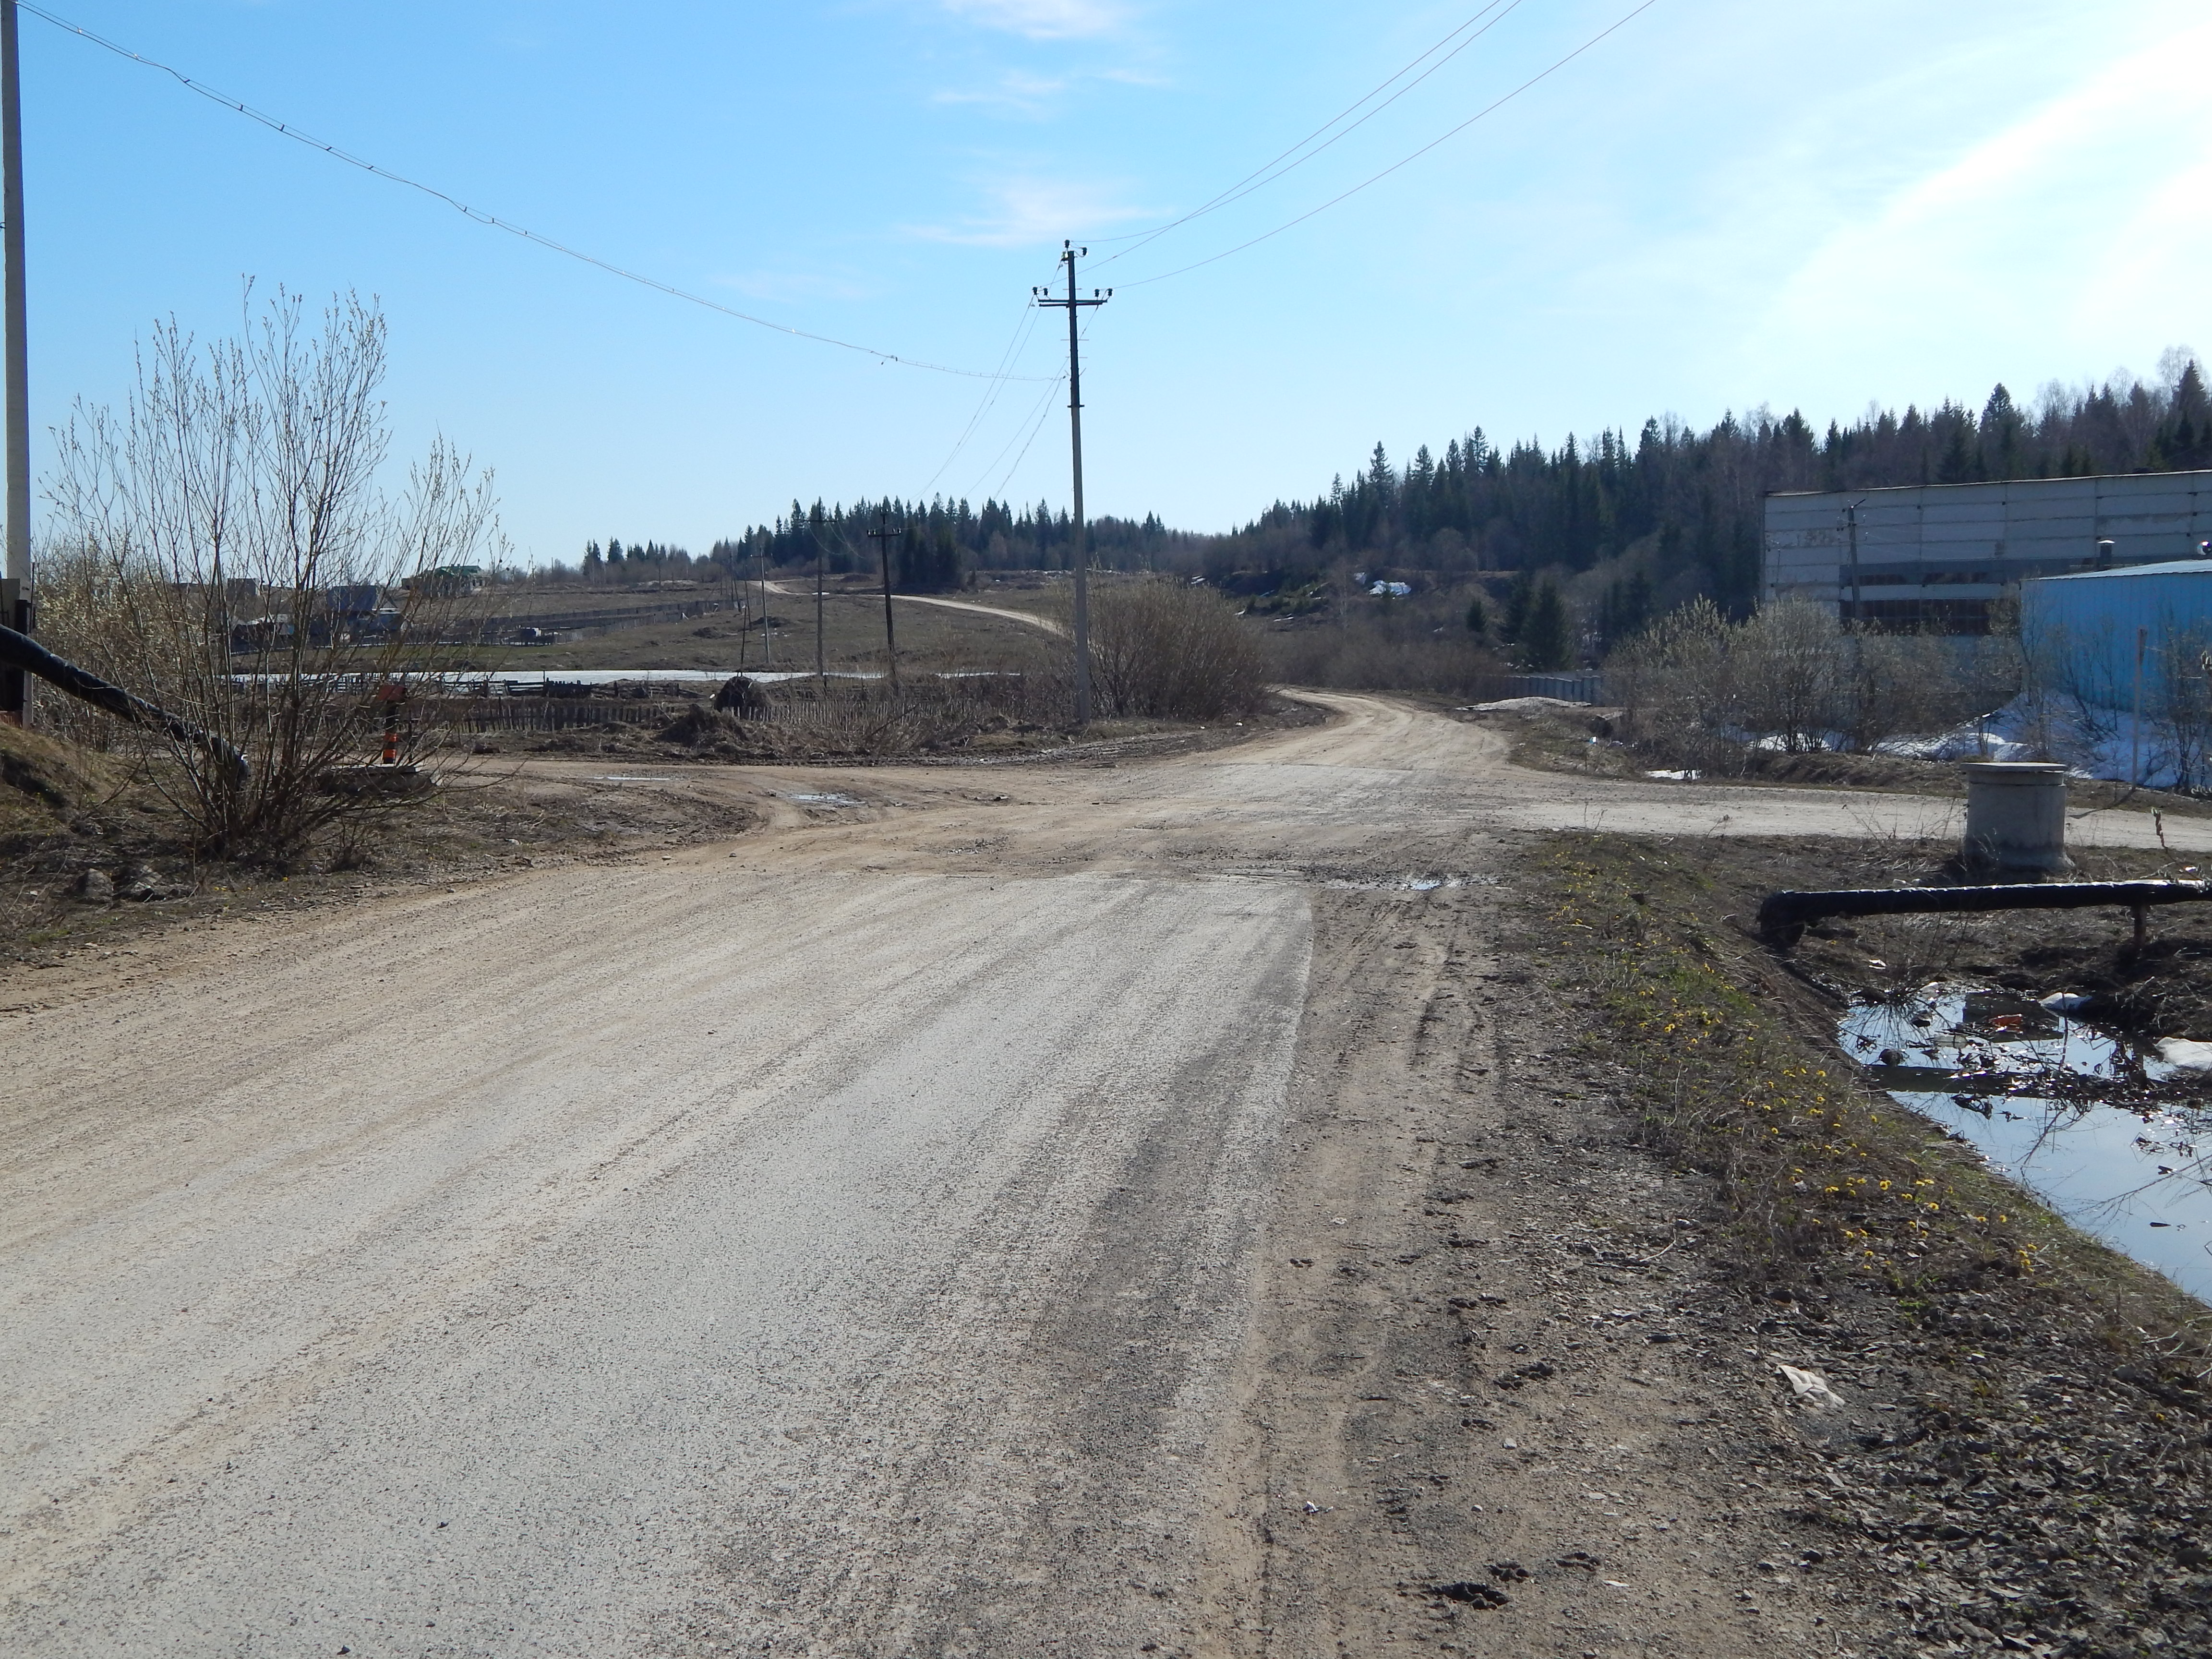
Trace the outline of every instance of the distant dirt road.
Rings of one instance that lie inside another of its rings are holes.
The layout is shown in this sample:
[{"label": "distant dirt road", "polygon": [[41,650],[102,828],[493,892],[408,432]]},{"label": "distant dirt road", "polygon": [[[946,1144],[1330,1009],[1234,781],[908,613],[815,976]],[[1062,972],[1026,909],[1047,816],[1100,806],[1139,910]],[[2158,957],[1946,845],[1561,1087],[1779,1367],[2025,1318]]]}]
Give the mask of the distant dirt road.
[{"label": "distant dirt road", "polygon": [[1013,622],[1063,637],[1066,631],[1063,625],[1053,618],[1010,607],[991,606],[975,602],[921,595],[906,594],[894,596],[908,602],[927,605],[992,617]]},{"label": "distant dirt road", "polygon": [[[907,593],[894,593],[893,598],[901,603],[918,604],[989,617],[1015,623],[1061,637],[1067,630],[1056,619],[1015,608],[988,605],[978,602]],[[811,589],[772,581],[765,584],[769,592],[795,598],[811,598]],[[858,596],[864,599],[871,597],[863,592]],[[841,593],[851,594],[852,590],[840,590]]]},{"label": "distant dirt road", "polygon": [[[1483,1363],[1445,1328],[1443,1294],[1474,1273],[1531,1325],[1641,1318],[1620,1297],[1691,1296],[1694,1273],[1584,1295],[1556,1242],[1589,1224],[1688,1226],[1673,1177],[1605,1139],[1559,1175],[1579,1112],[1522,1081],[1481,988],[1513,975],[1490,945],[1498,881],[1516,830],[1601,818],[1612,829],[1856,834],[1939,805],[1891,797],[1573,783],[1507,769],[1495,735],[1375,698],[1329,696],[1339,720],[1228,750],[1116,769],[686,769],[647,782],[578,763],[534,769],[544,791],[696,790],[763,805],[769,827],[729,846],[383,899],[303,919],[228,921],[0,985],[0,1357],[1,1650],[11,1655],[1376,1654],[1393,1641],[1455,1640],[1463,1652],[1797,1652],[1814,1605],[1741,1606],[1773,1545],[1714,1468],[1759,1401],[1680,1416],[1694,1391],[1753,1390],[1668,1347],[1594,1351],[1574,1394],[1507,1439],[1459,1402]],[[1486,1553],[1563,1555],[1604,1527],[1609,1572],[1544,1571],[1458,1632],[1400,1587],[1480,1573]],[[1510,1176],[1442,1220],[1424,1198],[1479,1143]],[[1613,1534],[1594,1499],[1654,1517]],[[2124,840],[2149,827],[2106,814],[2098,832]]]}]

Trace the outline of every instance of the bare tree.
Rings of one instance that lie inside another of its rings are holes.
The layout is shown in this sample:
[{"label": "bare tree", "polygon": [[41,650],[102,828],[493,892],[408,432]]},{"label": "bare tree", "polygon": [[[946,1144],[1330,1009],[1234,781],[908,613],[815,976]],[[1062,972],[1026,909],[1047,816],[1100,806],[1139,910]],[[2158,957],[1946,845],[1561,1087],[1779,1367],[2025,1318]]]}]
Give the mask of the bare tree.
[{"label": "bare tree", "polygon": [[1843,725],[1846,685],[1844,641],[1836,617],[1820,606],[1804,599],[1789,599],[1763,605],[1737,629],[1730,646],[1743,721],[1753,730],[1778,738],[1787,753],[1806,753],[1826,748],[1828,737]]},{"label": "bare tree", "polygon": [[350,768],[379,759],[387,726],[404,727],[410,760],[434,762],[442,751],[417,713],[442,684],[476,571],[503,552],[490,481],[441,439],[410,469],[407,489],[395,499],[380,484],[391,441],[379,392],[386,372],[386,325],[379,311],[353,297],[332,301],[319,336],[303,332],[300,298],[280,291],[237,338],[202,347],[170,322],[140,351],[138,386],[123,416],[79,404],[63,437],[58,470],[49,487],[57,556],[64,572],[59,642],[93,668],[223,740],[247,765],[222,764],[219,750],[172,738],[163,785],[210,852],[289,858],[320,829],[374,799],[342,783]]}]

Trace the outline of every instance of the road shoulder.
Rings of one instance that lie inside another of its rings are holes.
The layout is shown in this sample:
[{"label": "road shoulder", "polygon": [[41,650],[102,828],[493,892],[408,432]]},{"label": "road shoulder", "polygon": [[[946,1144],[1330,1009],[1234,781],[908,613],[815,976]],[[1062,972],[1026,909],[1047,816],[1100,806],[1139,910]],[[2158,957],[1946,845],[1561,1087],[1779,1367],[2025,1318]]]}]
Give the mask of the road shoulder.
[{"label": "road shoulder", "polygon": [[1807,1517],[1819,1460],[1709,1247],[1721,1220],[1710,1183],[1629,1141],[1622,1118],[1565,1062],[1579,1024],[1513,948],[1520,876],[1500,886],[1329,893],[1317,909],[1316,969],[1296,1075],[1282,1187],[1238,1379],[1239,1425],[1220,1456],[1222,1499],[1209,1548],[1216,1575],[1194,1637],[1195,1650],[1225,1655],[1375,1653],[1395,1643],[1475,1654],[1826,1651],[1873,1583]]}]

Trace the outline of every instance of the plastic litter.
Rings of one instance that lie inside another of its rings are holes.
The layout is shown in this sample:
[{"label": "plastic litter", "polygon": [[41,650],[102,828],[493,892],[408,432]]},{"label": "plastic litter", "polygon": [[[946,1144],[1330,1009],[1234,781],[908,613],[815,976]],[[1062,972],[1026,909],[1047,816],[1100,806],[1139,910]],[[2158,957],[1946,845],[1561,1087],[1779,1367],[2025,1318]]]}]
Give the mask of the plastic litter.
[{"label": "plastic litter", "polygon": [[1846,1403],[1819,1373],[1782,1364],[1776,1367],[1787,1382],[1798,1402],[1808,1410],[1820,1411],[1841,1409]]}]

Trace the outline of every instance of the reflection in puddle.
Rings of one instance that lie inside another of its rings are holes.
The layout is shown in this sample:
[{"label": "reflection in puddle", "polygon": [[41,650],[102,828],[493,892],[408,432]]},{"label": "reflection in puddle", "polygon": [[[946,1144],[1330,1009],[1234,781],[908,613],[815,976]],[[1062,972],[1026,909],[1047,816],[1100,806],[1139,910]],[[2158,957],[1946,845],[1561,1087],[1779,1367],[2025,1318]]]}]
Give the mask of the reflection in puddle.
[{"label": "reflection in puddle", "polygon": [[787,794],[786,799],[804,805],[842,808],[860,806],[862,803],[856,799],[844,794],[833,793],[797,793]]},{"label": "reflection in puddle", "polygon": [[[2191,1088],[2170,1086],[2193,1069],[2137,1049],[2069,1017],[2073,1000],[2057,994],[2039,1003],[2007,994],[1931,985],[1914,1002],[1855,1005],[1839,1023],[1841,1046],[1894,1098],[1973,1145],[1990,1164],[2029,1189],[2073,1224],[2159,1271],[2201,1299],[2212,1301],[2212,1106]],[[2169,1042],[2165,1050],[2176,1060],[2191,1058]]]}]

